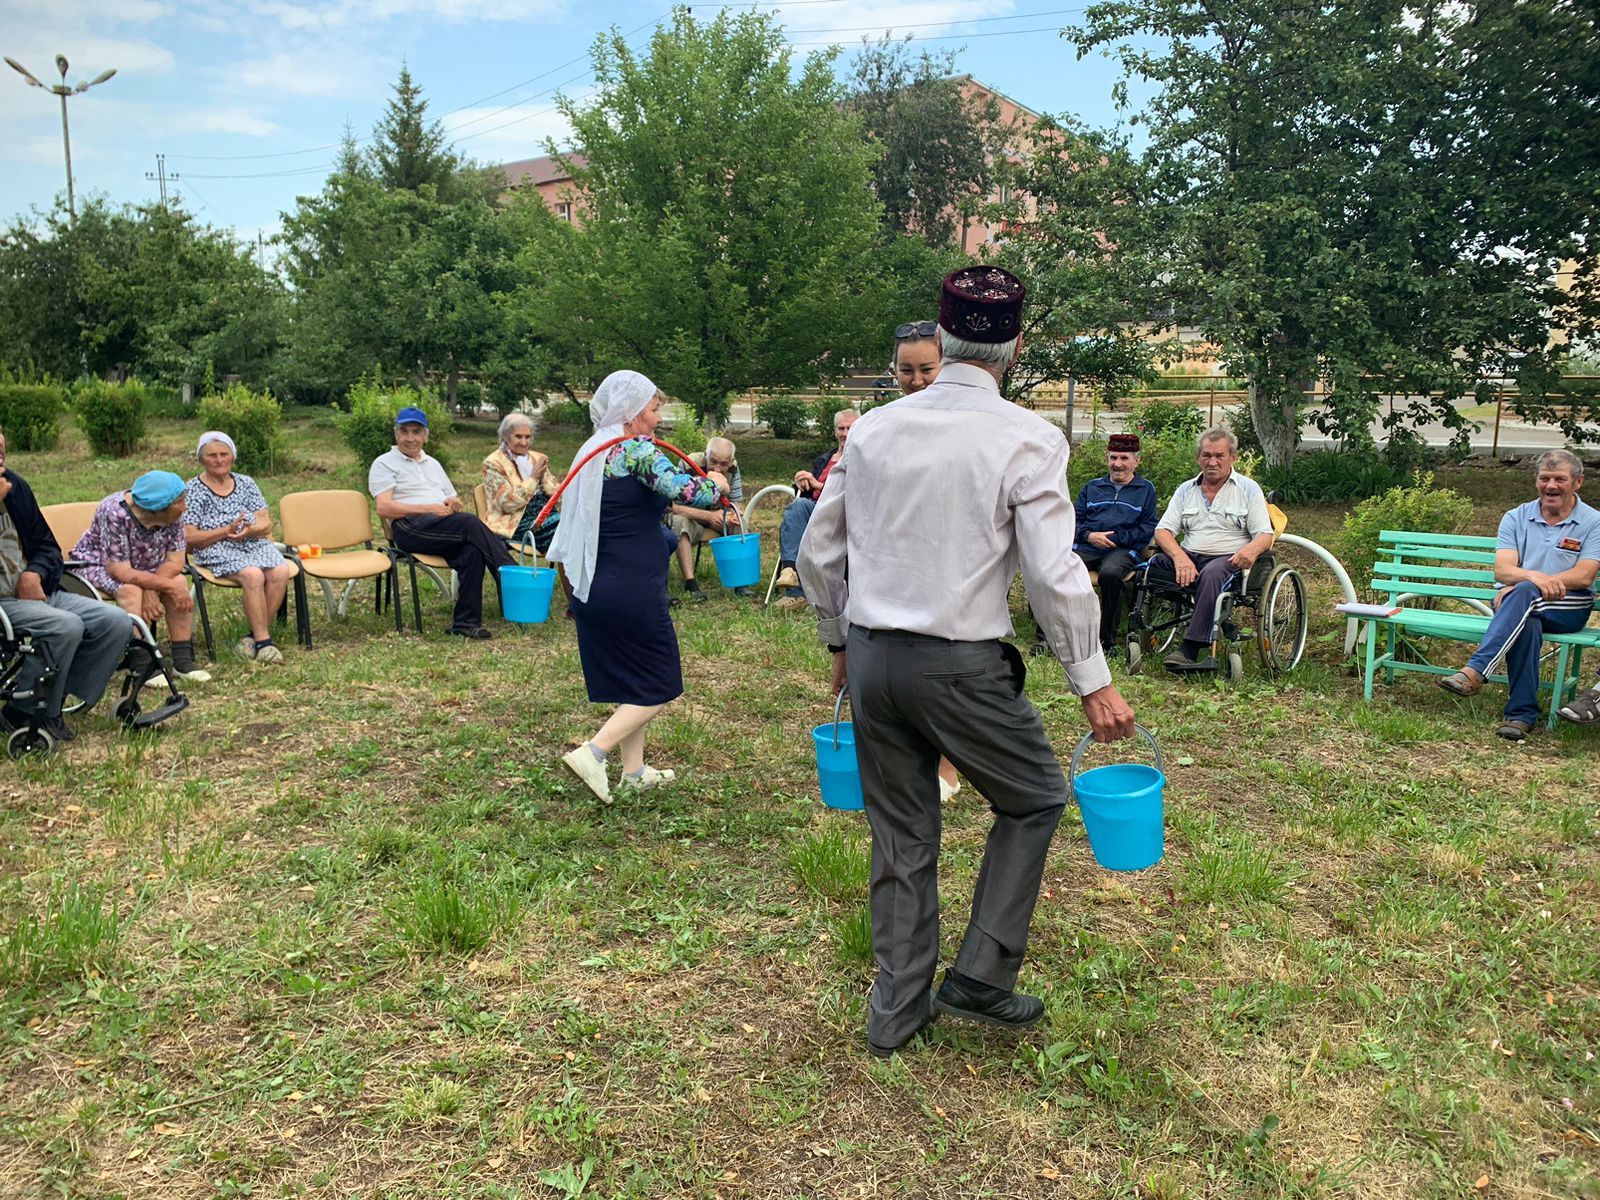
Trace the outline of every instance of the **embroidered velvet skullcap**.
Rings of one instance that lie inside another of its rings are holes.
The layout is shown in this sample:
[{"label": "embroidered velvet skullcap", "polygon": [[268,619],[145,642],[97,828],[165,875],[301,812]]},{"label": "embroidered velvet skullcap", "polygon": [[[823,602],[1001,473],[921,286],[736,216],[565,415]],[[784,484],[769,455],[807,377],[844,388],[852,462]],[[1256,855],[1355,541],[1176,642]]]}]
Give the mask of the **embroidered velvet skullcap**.
[{"label": "embroidered velvet skullcap", "polygon": [[938,325],[958,338],[968,341],[990,344],[1012,341],[1021,333],[1021,318],[1026,289],[1018,279],[1005,270],[991,266],[973,266],[949,274],[943,282]]},{"label": "embroidered velvet skullcap", "polygon": [[163,470],[151,470],[138,477],[131,490],[131,499],[134,504],[148,512],[160,512],[168,508],[184,493],[186,486],[183,480],[175,473]]},{"label": "embroidered velvet skullcap", "polygon": [[1108,440],[1108,452],[1123,452],[1138,453],[1140,449],[1140,439],[1136,434],[1126,433],[1111,434]]},{"label": "embroidered velvet skullcap", "polygon": [[219,443],[226,446],[231,453],[237,456],[237,449],[233,439],[223,431],[212,430],[204,433],[200,436],[196,449],[196,459],[200,459],[208,445],[214,443]]}]

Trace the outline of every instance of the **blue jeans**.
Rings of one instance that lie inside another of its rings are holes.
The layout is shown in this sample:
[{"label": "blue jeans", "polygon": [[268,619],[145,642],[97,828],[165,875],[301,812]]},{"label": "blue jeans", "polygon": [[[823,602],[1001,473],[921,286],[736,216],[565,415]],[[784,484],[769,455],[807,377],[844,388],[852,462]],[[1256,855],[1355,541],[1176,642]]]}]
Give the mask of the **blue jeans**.
[{"label": "blue jeans", "polygon": [[[44,695],[19,701],[17,707],[25,711],[36,710],[44,720],[59,718],[65,694],[69,692],[90,707],[101,698],[135,631],[130,615],[113,604],[58,590],[44,602],[0,597],[0,606],[16,633],[30,635],[36,645],[47,649],[58,671]],[[31,657],[19,675],[15,689],[19,697],[33,691],[43,665],[39,658]]]},{"label": "blue jeans", "polygon": [[1502,594],[1484,638],[1467,665],[1485,677],[1493,673],[1503,660],[1510,689],[1504,712],[1505,719],[1537,724],[1539,714],[1538,691],[1541,647],[1544,633],[1570,633],[1585,627],[1593,607],[1593,596],[1584,591],[1555,600],[1546,600],[1534,584],[1521,581]]},{"label": "blue jeans", "polygon": [[[781,517],[779,534],[780,562],[792,563],[797,560],[802,540],[817,501],[802,497],[794,500],[785,509]],[[802,588],[788,588],[785,595],[797,597],[805,595]]]}]

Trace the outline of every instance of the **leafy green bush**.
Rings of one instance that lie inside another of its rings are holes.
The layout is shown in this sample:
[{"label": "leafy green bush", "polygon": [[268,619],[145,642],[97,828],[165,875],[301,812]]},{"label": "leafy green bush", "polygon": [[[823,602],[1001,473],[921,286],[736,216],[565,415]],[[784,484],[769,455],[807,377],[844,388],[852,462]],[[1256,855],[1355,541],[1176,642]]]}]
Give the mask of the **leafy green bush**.
[{"label": "leafy green bush", "polygon": [[195,411],[193,405],[185,405],[179,388],[161,385],[147,385],[147,417],[185,420],[192,417]]},{"label": "leafy green bush", "polygon": [[81,384],[75,389],[74,404],[78,420],[85,433],[96,456],[100,458],[119,458],[131,455],[145,435],[149,401],[149,390],[140,382],[132,380],[119,384],[96,380]]},{"label": "leafy green bush", "polygon": [[429,419],[429,440],[426,451],[448,468],[447,443],[453,425],[442,401],[437,396],[423,394],[412,388],[386,388],[377,380],[376,376],[351,387],[346,399],[347,411],[336,418],[340,433],[364,469],[394,445],[395,414],[402,408],[409,406],[420,407]]},{"label": "leafy green bush", "polygon": [[0,431],[5,434],[9,450],[20,452],[38,452],[54,449],[59,439],[59,416],[65,405],[65,391],[60,387],[49,383],[29,384],[0,382]]},{"label": "leafy green bush", "polygon": [[473,379],[461,379],[457,385],[457,410],[463,414],[476,414],[481,411],[487,395],[487,391],[482,383]]},{"label": "leafy green bush", "polygon": [[1433,474],[1429,472],[1417,475],[1410,486],[1398,486],[1364,500],[1346,517],[1340,541],[1341,557],[1357,587],[1366,588],[1370,582],[1378,551],[1380,531],[1387,530],[1457,534],[1464,532],[1473,512],[1471,500],[1452,490],[1433,488]]},{"label": "leafy green bush", "polygon": [[205,397],[200,403],[197,411],[200,423],[205,430],[221,430],[233,438],[237,448],[236,467],[246,474],[271,474],[277,469],[279,456],[282,450],[282,436],[280,432],[281,406],[270,394],[254,392],[242,385],[236,383],[222,393]]},{"label": "leafy green bush", "polygon": [[1193,444],[1204,430],[1205,418],[1201,410],[1193,405],[1156,398],[1147,401],[1138,408],[1134,415],[1135,427],[1142,437],[1163,438],[1170,436],[1185,437]]},{"label": "leafy green bush", "polygon": [[767,425],[775,438],[791,439],[804,434],[812,422],[812,406],[799,397],[788,395],[774,395],[757,402],[755,406],[755,415],[757,420]]},{"label": "leafy green bush", "polygon": [[1374,451],[1356,452],[1326,450],[1298,456],[1287,469],[1266,468],[1258,481],[1267,491],[1278,490],[1287,503],[1329,502],[1376,496],[1403,483],[1408,476],[1397,471]]},{"label": "leafy green bush", "polygon": [[[1190,436],[1179,434],[1168,434],[1156,437],[1145,436],[1141,438],[1141,459],[1139,472],[1155,486],[1159,505],[1164,506],[1180,483],[1198,474],[1195,442]],[[1074,496],[1090,479],[1106,474],[1106,439],[1100,438],[1074,447],[1069,462],[1069,484]]]}]

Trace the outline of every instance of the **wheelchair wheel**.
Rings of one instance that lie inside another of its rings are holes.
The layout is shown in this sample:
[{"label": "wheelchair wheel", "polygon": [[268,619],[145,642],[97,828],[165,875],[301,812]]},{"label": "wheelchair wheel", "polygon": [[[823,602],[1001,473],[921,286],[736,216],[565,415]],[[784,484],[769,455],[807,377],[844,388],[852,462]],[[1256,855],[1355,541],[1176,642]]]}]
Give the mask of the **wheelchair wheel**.
[{"label": "wheelchair wheel", "polygon": [[1149,661],[1166,653],[1177,639],[1182,623],[1187,619],[1187,611],[1180,607],[1176,594],[1162,592],[1150,595],[1147,599],[1141,626],[1136,630],[1130,629],[1128,647],[1130,674],[1137,674]]},{"label": "wheelchair wheel", "polygon": [[1308,616],[1303,582],[1292,568],[1279,566],[1269,577],[1262,590],[1257,626],[1257,647],[1262,667],[1274,674],[1282,674],[1297,665],[1303,654],[1307,636]]},{"label": "wheelchair wheel", "polygon": [[1240,681],[1244,675],[1244,669],[1242,656],[1238,651],[1230,650],[1226,654],[1226,677],[1231,681]]},{"label": "wheelchair wheel", "polygon": [[45,729],[33,729],[25,727],[13,731],[6,740],[6,748],[8,757],[13,760],[18,760],[29,754],[49,755],[56,747],[55,738]]}]

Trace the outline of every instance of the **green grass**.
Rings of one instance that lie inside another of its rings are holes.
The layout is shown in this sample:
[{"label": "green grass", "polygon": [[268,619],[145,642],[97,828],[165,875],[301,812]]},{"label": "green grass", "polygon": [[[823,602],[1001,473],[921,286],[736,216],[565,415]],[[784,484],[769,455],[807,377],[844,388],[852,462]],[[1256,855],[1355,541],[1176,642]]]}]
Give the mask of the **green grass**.
[{"label": "green grass", "polygon": [[[313,611],[319,648],[274,671],[225,660],[180,719],[133,739],[96,713],[61,756],[0,767],[0,1196],[279,1197],[1085,1197],[1094,1200],[1315,1197],[1594,1197],[1600,1164],[1600,829],[1591,730],[1565,730],[1508,748],[1492,736],[1498,696],[1461,704],[1407,679],[1364,706],[1332,620],[1333,586],[1310,565],[1311,657],[1286,681],[1250,672],[1240,684],[1117,677],[1166,754],[1166,858],[1149,872],[1121,877],[1094,867],[1076,810],[1067,809],[1051,852],[1020,984],[1046,999],[1044,1021],[1017,1037],[941,1020],[923,1048],[883,1064],[867,1056],[862,1028],[871,966],[865,823],[820,807],[809,729],[829,719],[824,654],[806,623],[722,595],[705,560],[711,603],[677,610],[688,692],[650,731],[650,759],[680,771],[679,784],[602,810],[559,768],[558,757],[601,719],[585,699],[570,624],[510,629],[474,646],[443,637],[445,601],[425,590],[429,637],[395,636],[361,590],[346,621]],[[98,498],[153,464],[185,469],[195,429],[160,419],[140,460],[95,463],[71,430],[53,454],[12,458],[46,501]],[[991,816],[970,785],[942,814],[943,962],[959,946]],[[364,484],[320,412],[290,418],[291,472],[261,480],[267,492]],[[1026,686],[1063,754],[1081,736],[1081,712],[1055,666],[1034,659]],[[1527,473],[1471,469],[1440,476],[1475,498],[1475,533],[1527,493]],[[813,448],[741,438],[746,486],[784,478]],[[462,491],[493,426],[468,422],[455,442]],[[1290,528],[1331,545],[1341,509],[1294,510]],[[559,462],[581,438],[564,428],[543,441]],[[219,597],[215,616],[236,622],[236,599]]]}]

